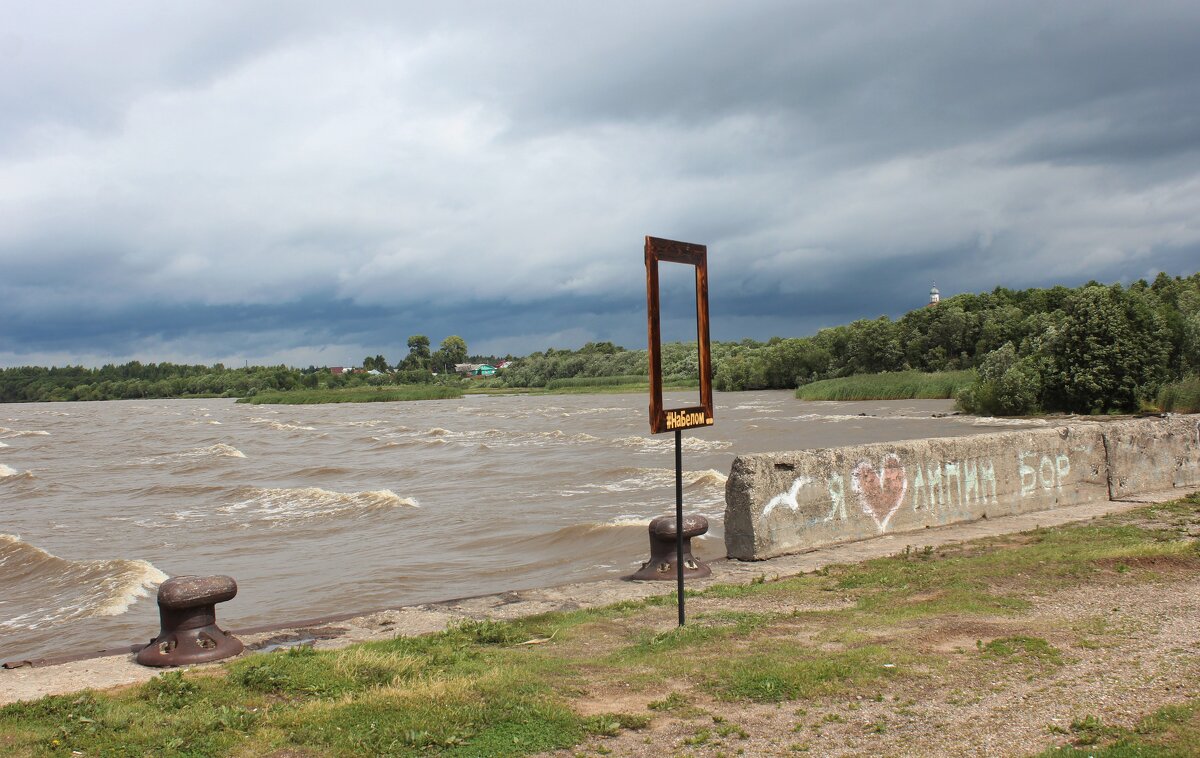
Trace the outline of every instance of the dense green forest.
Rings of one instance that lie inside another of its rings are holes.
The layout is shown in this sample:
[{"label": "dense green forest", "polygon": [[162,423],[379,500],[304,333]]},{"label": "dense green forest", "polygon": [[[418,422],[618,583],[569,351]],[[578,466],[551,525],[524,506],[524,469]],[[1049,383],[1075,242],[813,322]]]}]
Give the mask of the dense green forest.
[{"label": "dense green forest", "polygon": [[[957,295],[894,320],[884,317],[821,330],[815,336],[712,344],[715,389],[722,390],[792,388],[820,380],[886,372],[977,370],[978,380],[958,396],[967,411],[1011,415],[1045,410],[1090,413],[1136,409],[1155,398],[1167,383],[1180,381],[1200,371],[1200,273],[1184,278],[1160,274],[1151,284],[1141,280],[1129,286],[1089,284],[1080,287],[1016,290],[998,288],[989,293]],[[646,351],[626,351],[603,342],[572,351],[551,350],[521,359],[503,375],[509,386],[543,386],[563,377],[646,374]],[[695,376],[695,345],[664,345],[663,369],[667,377]]]},{"label": "dense green forest", "polygon": [[[975,371],[976,381],[959,394],[959,404],[968,411],[1011,415],[1042,411],[1093,413],[1136,410],[1164,396],[1168,405],[1194,389],[1200,366],[1200,273],[1184,278],[1161,274],[1152,282],[1018,290],[998,288],[989,293],[957,295],[894,319],[860,320],[806,337],[712,343],[714,382],[716,390],[789,389],[821,380],[886,372]],[[466,342],[454,335],[431,352],[428,338],[416,334],[408,339],[409,354],[393,366],[383,355],[365,357],[362,368],[378,373],[335,374],[324,368],[295,369],[284,366],[231,369],[220,366],[131,363],[97,369],[20,367],[0,370],[0,402],[204,396],[252,396],[260,392],[398,384],[439,384],[497,389],[583,387],[608,376],[613,384],[630,384],[647,373],[646,350],[627,350],[610,342],[590,343],[577,350],[548,350],[517,359],[493,377],[471,380],[453,374],[454,363],[498,363],[496,356],[468,356]],[[665,379],[677,383],[697,377],[696,344],[675,343],[662,346]]]}]

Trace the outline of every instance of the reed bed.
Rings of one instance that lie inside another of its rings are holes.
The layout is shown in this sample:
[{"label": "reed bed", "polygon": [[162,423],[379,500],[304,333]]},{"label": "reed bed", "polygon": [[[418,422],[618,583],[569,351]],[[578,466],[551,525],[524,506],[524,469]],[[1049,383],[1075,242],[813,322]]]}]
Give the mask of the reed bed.
[{"label": "reed bed", "polygon": [[315,404],[361,402],[384,402],[450,399],[460,398],[463,394],[463,390],[455,387],[422,385],[375,387],[361,387],[333,389],[296,390],[281,392],[264,392],[253,396],[241,398],[236,402],[254,404]]},{"label": "reed bed", "polygon": [[644,375],[616,375],[612,376],[581,376],[550,380],[545,387],[552,390],[579,387],[600,387],[634,385],[644,385],[648,383],[648,377]]},{"label": "reed bed", "polygon": [[1157,406],[1164,411],[1180,413],[1200,413],[1200,376],[1194,375],[1164,386],[1157,395]]},{"label": "reed bed", "polygon": [[976,375],[973,370],[927,373],[916,371],[863,374],[814,382],[800,387],[796,391],[796,398],[803,400],[829,400],[840,401],[863,400],[942,399],[953,399],[960,390],[969,386],[975,381]]}]

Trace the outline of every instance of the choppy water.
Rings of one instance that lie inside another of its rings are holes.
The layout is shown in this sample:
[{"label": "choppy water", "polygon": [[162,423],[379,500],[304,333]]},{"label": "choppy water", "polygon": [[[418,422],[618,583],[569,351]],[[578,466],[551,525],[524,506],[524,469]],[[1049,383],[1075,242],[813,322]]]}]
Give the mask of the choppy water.
[{"label": "choppy water", "polygon": [[[247,406],[224,400],[192,400],[0,405],[0,660],[78,651],[148,639],[158,631],[153,588],[168,575],[224,573],[238,579],[240,595],[218,609],[224,627],[236,627],[632,573],[648,553],[646,523],[674,508],[673,435],[649,436],[643,395],[570,395],[533,397],[469,397],[459,400],[307,406]],[[797,401],[787,392],[718,393],[717,426],[684,433],[685,509],[708,516],[713,530],[695,548],[703,558],[721,557],[724,480],[735,454],[994,431],[989,422],[968,417],[932,418],[951,407],[944,401],[818,403]],[[690,404],[681,394],[667,399],[668,406]]]}]

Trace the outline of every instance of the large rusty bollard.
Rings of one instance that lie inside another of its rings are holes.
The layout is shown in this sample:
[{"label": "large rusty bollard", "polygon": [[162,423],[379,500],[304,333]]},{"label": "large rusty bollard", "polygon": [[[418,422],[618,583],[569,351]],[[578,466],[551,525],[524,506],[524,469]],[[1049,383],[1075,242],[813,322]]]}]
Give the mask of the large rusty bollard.
[{"label": "large rusty bollard", "polygon": [[160,616],[160,634],[136,655],[137,662],[143,665],[157,667],[185,665],[219,660],[237,655],[244,649],[244,643],[216,626],[215,604],[233,599],[237,593],[237,583],[230,576],[177,576],[164,581],[158,589],[158,601]]},{"label": "large rusty bollard", "polygon": [[[676,535],[676,520],[674,516],[659,516],[649,523],[650,559],[636,572],[628,578],[634,580],[675,580],[677,576],[676,563],[677,554]],[[709,527],[707,519],[702,515],[686,515],[683,520],[683,562],[685,578],[701,578],[711,575],[711,570],[707,565],[693,557],[691,550],[691,539],[706,533]]]}]

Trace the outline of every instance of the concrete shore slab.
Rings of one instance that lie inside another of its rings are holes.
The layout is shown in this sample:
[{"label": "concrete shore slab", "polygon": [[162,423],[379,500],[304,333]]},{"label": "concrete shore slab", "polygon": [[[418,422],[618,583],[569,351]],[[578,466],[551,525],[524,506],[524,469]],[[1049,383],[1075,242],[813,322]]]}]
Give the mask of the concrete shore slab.
[{"label": "concrete shore slab", "polygon": [[[437,632],[462,619],[513,619],[551,612],[595,607],[669,593],[675,588],[672,582],[603,581],[517,591],[287,624],[274,629],[233,630],[247,645],[249,653],[309,642],[319,649],[333,649],[364,641]],[[747,583],[756,578],[783,578],[810,572],[828,565],[851,563],[898,554],[908,547],[917,549],[1081,521],[1185,497],[1200,488],[1188,487],[1135,495],[1119,500],[1094,502],[923,529],[919,531],[886,535],[753,562],[722,560],[712,562],[713,575],[706,579],[689,581],[688,588],[699,590],[716,584]],[[105,689],[147,681],[162,672],[135,664],[132,652],[125,652],[50,665],[0,669],[0,704],[89,689]],[[158,631],[148,628],[146,638]]]},{"label": "concrete shore slab", "polygon": [[1163,490],[1200,486],[1200,415],[1166,415],[1150,417],[1075,421],[1052,428],[1028,429],[974,436],[910,440],[830,448],[737,455],[726,484],[725,538],[728,555],[743,560],[767,559],[818,546],[883,535],[919,532],[926,528],[1029,512],[1040,512]]}]

